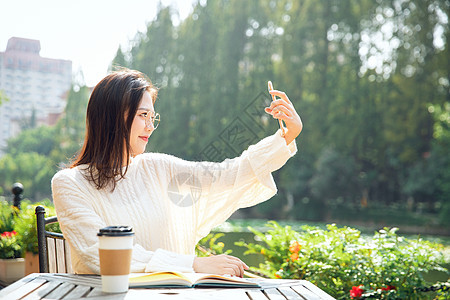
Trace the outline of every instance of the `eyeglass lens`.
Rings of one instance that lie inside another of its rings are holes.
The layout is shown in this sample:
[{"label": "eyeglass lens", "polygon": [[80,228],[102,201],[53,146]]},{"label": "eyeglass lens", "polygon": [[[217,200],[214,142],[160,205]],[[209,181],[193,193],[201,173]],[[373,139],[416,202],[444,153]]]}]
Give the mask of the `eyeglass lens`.
[{"label": "eyeglass lens", "polygon": [[146,119],[146,126],[148,127],[152,123],[155,130],[158,126],[160,121],[160,117],[159,113],[156,113],[155,116],[151,116]]}]

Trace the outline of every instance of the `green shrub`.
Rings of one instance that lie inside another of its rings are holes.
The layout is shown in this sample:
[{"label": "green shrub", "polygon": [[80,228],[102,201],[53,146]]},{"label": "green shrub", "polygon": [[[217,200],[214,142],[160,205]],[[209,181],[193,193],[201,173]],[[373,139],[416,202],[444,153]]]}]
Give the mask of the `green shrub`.
[{"label": "green shrub", "polygon": [[210,233],[199,241],[196,246],[196,256],[200,257],[204,257],[212,255],[226,254],[230,254],[233,250],[228,250],[224,251],[225,246],[223,242],[220,242],[216,243],[218,239],[225,235],[222,233]]},{"label": "green shrub", "polygon": [[449,272],[440,265],[444,263],[442,251],[443,246],[420,239],[409,239],[401,237],[396,234],[397,228],[390,229],[386,228],[375,233],[373,237],[363,238],[358,230],[346,227],[340,228],[333,224],[327,225],[327,229],[309,226],[302,226],[302,230],[298,232],[293,230],[288,226],[283,227],[272,221],[267,224],[271,229],[265,233],[249,228],[254,234],[262,240],[263,244],[239,242],[235,244],[248,248],[245,254],[252,254],[259,253],[263,255],[265,262],[252,270],[272,278],[304,279],[310,281],[337,299],[360,298],[409,299],[423,298],[429,296],[425,293],[430,290],[438,290],[438,294],[442,295],[448,287],[448,283],[444,283],[433,289],[428,287],[432,284],[425,282],[423,274],[432,270]]},{"label": "green shrub", "polygon": [[[31,252],[34,254],[38,254],[38,247],[37,234],[36,221],[35,208],[39,205],[44,206],[46,211],[46,217],[55,216],[56,214],[54,207],[51,201],[47,199],[36,203],[32,203],[27,200],[22,201],[21,206],[21,210],[19,214],[15,217],[14,222],[14,228],[18,234],[18,239],[24,251]],[[46,226],[47,230],[55,232],[61,232],[58,223],[54,223]]]},{"label": "green shrub", "polygon": [[0,197],[0,259],[7,259],[18,258],[22,256],[22,249],[19,240],[18,234],[15,230],[15,219],[19,212],[18,208],[15,207],[6,201],[4,197]]},{"label": "green shrub", "polygon": [[17,234],[18,233],[14,230],[10,232],[6,231],[0,234],[0,259],[11,259],[18,258],[22,257],[22,251],[21,247],[18,242]]},{"label": "green shrub", "polygon": [[0,197],[0,233],[13,231],[14,227],[14,217],[19,211],[18,209],[9,203],[3,198],[5,197]]}]

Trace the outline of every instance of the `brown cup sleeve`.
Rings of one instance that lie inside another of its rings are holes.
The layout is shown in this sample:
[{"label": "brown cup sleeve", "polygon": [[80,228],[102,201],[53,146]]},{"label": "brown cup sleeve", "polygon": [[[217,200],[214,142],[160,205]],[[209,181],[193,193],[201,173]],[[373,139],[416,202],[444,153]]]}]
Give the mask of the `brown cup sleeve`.
[{"label": "brown cup sleeve", "polygon": [[121,249],[117,250],[107,249],[99,249],[100,265],[100,275],[126,275],[130,273],[130,266],[132,253],[132,249]]}]

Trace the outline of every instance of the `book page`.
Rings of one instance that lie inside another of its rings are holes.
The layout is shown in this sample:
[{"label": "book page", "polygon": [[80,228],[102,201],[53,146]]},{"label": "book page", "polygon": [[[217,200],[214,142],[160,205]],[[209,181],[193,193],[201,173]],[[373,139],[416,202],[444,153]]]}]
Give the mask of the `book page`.
[{"label": "book page", "polygon": [[134,273],[130,274],[129,281],[130,287],[174,286],[189,286],[202,285],[223,287],[230,286],[240,286],[259,287],[258,283],[247,280],[248,279],[227,275],[220,275],[201,273],[191,273],[169,272],[156,272],[152,273]]},{"label": "book page", "polygon": [[203,284],[214,285],[216,284],[220,286],[225,285],[241,285],[258,286],[258,284],[254,282],[248,281],[247,279],[229,275],[218,275],[214,274],[196,273],[183,273],[183,275],[187,277],[192,282],[197,285]]},{"label": "book page", "polygon": [[181,273],[173,272],[156,272],[152,273],[131,273],[129,277],[129,282],[130,286],[150,286],[154,285],[157,286],[168,285],[191,286],[192,282],[185,276]]}]

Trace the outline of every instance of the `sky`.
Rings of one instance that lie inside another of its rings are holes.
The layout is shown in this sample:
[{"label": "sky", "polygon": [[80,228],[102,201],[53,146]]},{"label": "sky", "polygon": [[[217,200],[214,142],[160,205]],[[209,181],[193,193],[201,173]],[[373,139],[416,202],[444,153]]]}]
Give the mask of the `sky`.
[{"label": "sky", "polygon": [[9,37],[17,37],[40,40],[42,57],[71,60],[74,74],[83,73],[85,83],[89,86],[94,86],[107,74],[108,68],[120,45],[126,51],[129,47],[129,41],[134,38],[137,33],[146,31],[146,25],[155,18],[159,2],[164,6],[172,5],[178,12],[182,20],[192,11],[194,0],[55,0],[0,0],[0,52],[5,52]]}]

